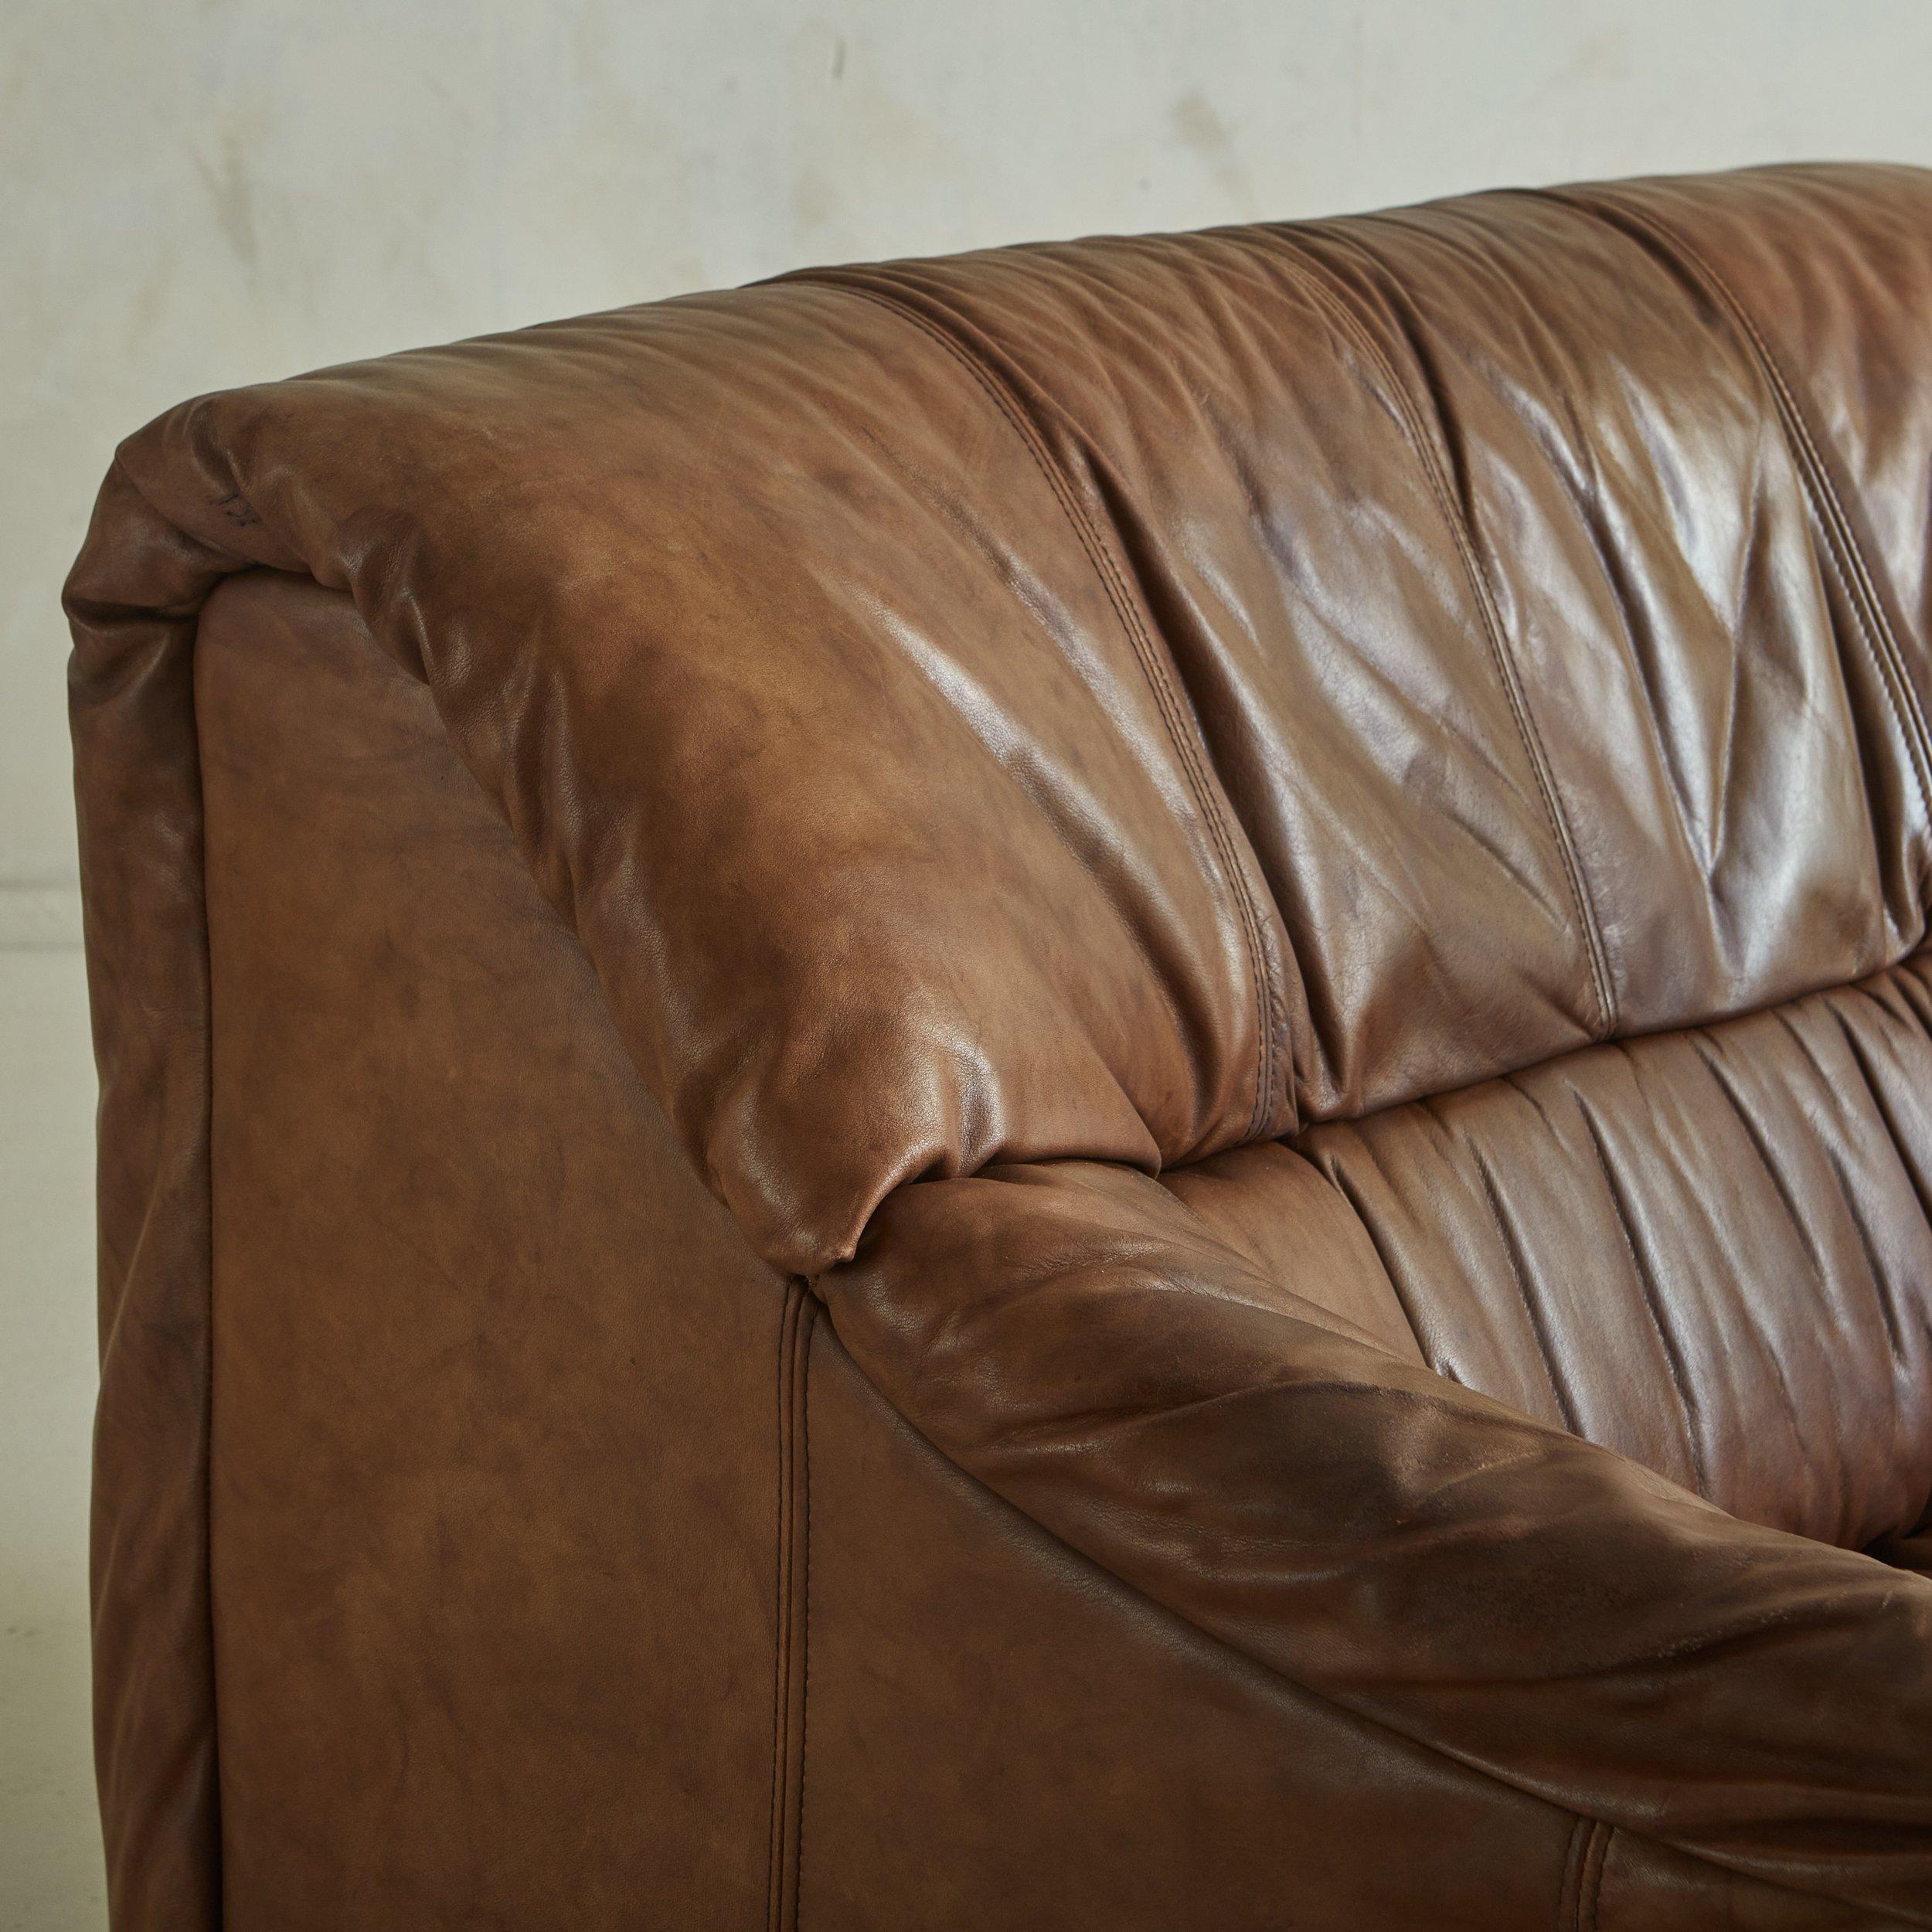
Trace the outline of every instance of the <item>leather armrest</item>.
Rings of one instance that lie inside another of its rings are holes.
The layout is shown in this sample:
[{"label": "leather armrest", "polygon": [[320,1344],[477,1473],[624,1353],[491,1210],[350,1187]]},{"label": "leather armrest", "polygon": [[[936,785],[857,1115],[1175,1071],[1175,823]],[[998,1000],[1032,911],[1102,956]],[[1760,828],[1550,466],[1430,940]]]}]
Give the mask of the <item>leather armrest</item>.
[{"label": "leather armrest", "polygon": [[1509,1410],[1349,1333],[1227,1247],[1158,1181],[1107,1165],[1066,1162],[906,1186],[880,1209],[855,1258],[815,1284],[845,1347],[913,1424],[957,1463],[1076,1549],[1239,1651],[1372,1722],[1584,1817],[1818,1902],[1932,1925],[1932,1582],[1854,1553],[1740,1521],[1625,1458]]}]

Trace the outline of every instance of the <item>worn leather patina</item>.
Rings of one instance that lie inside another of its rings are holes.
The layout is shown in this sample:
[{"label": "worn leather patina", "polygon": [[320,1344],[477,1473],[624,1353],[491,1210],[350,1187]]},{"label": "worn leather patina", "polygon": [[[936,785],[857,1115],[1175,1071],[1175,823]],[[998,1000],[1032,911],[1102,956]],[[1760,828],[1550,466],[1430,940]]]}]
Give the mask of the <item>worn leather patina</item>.
[{"label": "worn leather patina", "polygon": [[117,1932],[653,1925],[791,1929],[1420,1927],[1612,1932],[1932,1926],[1932,176],[1899,168],[1802,167],[1462,199],[1372,216],[823,270],[199,399],[123,445],[68,588],[87,933],[100,1072],[103,1342],[94,1570],[99,1759]]}]

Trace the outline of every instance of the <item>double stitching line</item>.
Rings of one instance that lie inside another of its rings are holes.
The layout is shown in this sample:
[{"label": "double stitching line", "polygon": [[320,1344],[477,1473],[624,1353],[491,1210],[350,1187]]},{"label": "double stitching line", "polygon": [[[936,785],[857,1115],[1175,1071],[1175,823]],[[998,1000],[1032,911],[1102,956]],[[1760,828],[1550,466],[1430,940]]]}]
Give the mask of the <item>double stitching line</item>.
[{"label": "double stitching line", "polygon": [[1544,191],[1547,198],[1614,227],[1621,222],[1642,232],[1665,256],[1684,270],[1724,314],[1745,341],[1771,393],[1778,419],[1824,533],[1826,560],[1849,608],[1896,728],[1903,742],[1923,819],[1932,830],[1932,757],[1925,716],[1870,570],[1818,441],[1783,368],[1749,311],[1715,265],[1682,233],[1647,211],[1617,202],[1614,216],[1593,203],[1560,192]]},{"label": "double stitching line", "polygon": [[1369,364],[1386,388],[1404,432],[1420,461],[1434,499],[1454,545],[1481,614],[1491,655],[1535,779],[1584,945],[1600,1036],[1611,1032],[1616,1018],[1607,961],[1593,901],[1558,794],[1545,748],[1535,725],[1489,583],[1466,519],[1456,505],[1440,452],[1428,432],[1408,389],[1386,355],[1321,268],[1297,247],[1298,278],[1321,309]]},{"label": "double stitching line", "polygon": [[1558,1906],[1557,1932],[1597,1932],[1600,1902],[1607,1855],[1616,1828],[1601,1821],[1579,1817],[1572,1832]]},{"label": "double stitching line", "polygon": [[780,1318],[777,1366],[777,1471],[773,1760],[768,1871],[767,1932],[794,1932],[799,1912],[807,1706],[809,1680],[810,1475],[808,1408],[810,1344],[818,1304],[801,1281],[788,1282]]},{"label": "double stitching line", "polygon": [[1255,1098],[1247,1138],[1257,1138],[1273,1115],[1279,1021],[1272,974],[1266,962],[1264,927],[1198,740],[1175,692],[1163,655],[1149,634],[1109,547],[1009,386],[980,356],[907,300],[867,284],[827,276],[822,283],[872,303],[910,323],[938,345],[975,381],[1017,434],[1070,523],[1132,646],[1213,841],[1241,921],[1257,1017],[1258,1045]]}]

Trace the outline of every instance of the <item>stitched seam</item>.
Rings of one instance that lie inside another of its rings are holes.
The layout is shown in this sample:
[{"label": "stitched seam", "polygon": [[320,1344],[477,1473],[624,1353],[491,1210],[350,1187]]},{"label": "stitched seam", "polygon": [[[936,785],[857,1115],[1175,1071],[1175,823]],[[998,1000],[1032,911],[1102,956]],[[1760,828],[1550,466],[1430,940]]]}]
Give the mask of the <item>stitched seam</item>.
[{"label": "stitched seam", "polygon": [[801,1643],[802,1676],[799,1707],[797,1823],[794,1839],[794,1857],[790,1932],[796,1932],[801,1908],[804,1825],[808,1752],[808,1726],[811,1658],[810,1635],[812,1485],[811,1481],[809,1383],[811,1334],[818,1304],[808,1296],[801,1320],[802,1358],[799,1386],[801,1473],[804,1510],[804,1532],[801,1584]]},{"label": "stitched seam", "polygon": [[[1923,822],[1932,828],[1927,727],[1917,694],[1876,590],[1874,580],[1817,441],[1778,360],[1753,317],[1716,267],[1681,233],[1650,213],[1618,204],[1618,213],[1685,266],[1716,299],[1745,338],[1772,393],[1776,412],[1798,464],[1799,473],[1824,532],[1825,560],[1854,618],[1859,638],[1874,668],[1893,725],[1903,743]],[[1605,217],[1590,204],[1553,196],[1603,220]]]},{"label": "stitched seam", "polygon": [[1821,451],[1794,392],[1756,321],[1718,270],[1682,236],[1674,238],[1718,287],[1753,345],[1782,406],[1787,427],[1800,444],[1816,497],[1834,540],[1827,552],[1842,590],[1854,608],[1866,647],[1882,667],[1889,704],[1911,757],[1921,810],[1932,821],[1932,804],[1927,804],[1927,728],[1917,692],[1905,668],[1903,656],[1876,590],[1875,579]]},{"label": "stitched seam", "polygon": [[1595,1821],[1584,1816],[1577,1816],[1569,1835],[1560,1884],[1555,1921],[1556,1932],[1577,1932],[1580,1914],[1581,1874],[1589,1838]]},{"label": "stitched seam", "polygon": [[1206,755],[1182,711],[1163,662],[1106,543],[1066,478],[1004,381],[967,346],[918,309],[884,291],[841,280],[827,284],[896,314],[937,344],[974,379],[1017,434],[1076,533],[1135,652],[1226,876],[1243,930],[1260,1032],[1256,1094],[1247,1138],[1258,1138],[1274,1112],[1278,1022],[1270,977],[1264,967],[1263,922],[1204,763]]},{"label": "stitched seam", "polygon": [[1315,264],[1298,251],[1295,263],[1311,296],[1372,367],[1385,385],[1455,548],[1478,605],[1491,655],[1539,792],[1583,942],[1600,1032],[1607,1036],[1615,1025],[1615,1008],[1599,923],[1541,738],[1535,726],[1489,583],[1466,520],[1457,507],[1438,452],[1408,389],[1378,343]]},{"label": "stitched seam", "polygon": [[1578,1932],[1598,1932],[1599,1915],[1604,1879],[1609,1849],[1617,1828],[1600,1821],[1594,1825],[1586,1852],[1578,1901]]},{"label": "stitched seam", "polygon": [[[794,1637],[803,1637],[799,1614],[803,1600],[798,1586],[801,1554],[808,1556],[810,1522],[807,1519],[801,1553],[798,1508],[802,1398],[801,1351],[809,1342],[811,1301],[801,1281],[788,1282],[781,1313],[777,1366],[777,1487],[772,1792],[767,1888],[767,1932],[785,1932],[796,1923],[798,1903],[796,1863],[787,1869],[787,1854],[799,1855],[802,1820],[803,1696],[799,1699],[799,1719],[795,1736],[792,1722]],[[799,1681],[801,1692],[808,1688],[808,1672]]]},{"label": "stitched seam", "polygon": [[787,1700],[789,1609],[787,1600],[788,1577],[789,1432],[787,1398],[789,1384],[789,1350],[795,1315],[796,1286],[788,1284],[781,1308],[776,1360],[777,1476],[774,1515],[774,1680],[767,1886],[767,1932],[777,1932],[779,1910],[777,1886],[781,1849],[781,1835],[784,1805],[784,1717]]}]

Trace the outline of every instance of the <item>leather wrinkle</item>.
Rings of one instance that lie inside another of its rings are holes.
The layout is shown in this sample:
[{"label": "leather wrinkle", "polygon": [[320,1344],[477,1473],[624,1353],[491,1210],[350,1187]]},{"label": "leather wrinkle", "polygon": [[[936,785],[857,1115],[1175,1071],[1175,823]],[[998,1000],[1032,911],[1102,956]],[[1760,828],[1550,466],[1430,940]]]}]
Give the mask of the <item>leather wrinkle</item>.
[{"label": "leather wrinkle", "polygon": [[[1932,754],[1921,703],[1820,444],[1794,389],[1757,321],[1713,264],[1681,233],[1653,213],[1617,203],[1614,216],[1597,204],[1563,190],[1525,190],[1536,199],[1566,207],[1617,231],[1625,223],[1650,236],[1655,248],[1714,301],[1745,342],[1774,398],[1775,416],[1790,444],[1825,539],[1821,547],[1878,679],[1895,730],[1905,743],[1923,823],[1932,828]],[[1923,892],[1929,859],[1921,857],[1920,879]]]},{"label": "leather wrinkle", "polygon": [[1574,1097],[1648,1314],[1664,1351],[1682,1416],[1685,1444],[1700,1495],[1709,1493],[1710,1475],[1682,1342],[1665,1315],[1666,1294],[1645,1243],[1640,1245],[1634,1224],[1632,1206],[1615,1174],[1599,1124],[1586,1099],[1579,1093]]},{"label": "leather wrinkle", "polygon": [[[1842,1159],[1836,1150],[1828,1145],[1825,1150],[1826,1161],[1833,1177],[1834,1185],[1858,1240],[1873,1291],[1873,1298],[1886,1331],[1895,1362],[1903,1358],[1905,1345],[1898,1311],[1892,1294],[1888,1275],[1879,1257],[1863,1211],[1859,1207]],[[1896,1417],[1898,1401],[1894,1390],[1893,1405]]]},{"label": "leather wrinkle", "polygon": [[[1830,1297],[1830,1277],[1816,1240],[1790,1196],[1788,1187],[1759,1130],[1729,1077],[1723,1073],[1706,1029],[1686,1029],[1686,1037],[1725,1104],[1744,1134],[1756,1161],[1772,1188],[1783,1217],[1798,1240],[1822,1301]],[[1760,1353],[1769,1365],[1788,1417],[1794,1443],[1800,1450],[1800,1466],[1810,1471],[1802,1458],[1804,1434],[1800,1407],[1779,1348],[1760,1345]]]},{"label": "leather wrinkle", "polygon": [[1375,1250],[1396,1303],[1423,1359],[1436,1372],[1448,1375],[1450,1372],[1432,1358],[1417,1321],[1410,1293],[1405,1290],[1393,1258],[1379,1235],[1355,1183],[1330,1162],[1318,1164],[1353,1212]]},{"label": "leather wrinkle", "polygon": [[[1835,1276],[1769,1139],[1725,1061],[1730,1049],[1709,1025],[1670,1027],[1581,1048],[1487,1080],[1379,1111],[1396,1114],[1420,1111],[1468,1168],[1462,1178],[1503,1248],[1509,1278],[1566,1428],[1589,1440],[1571,1396],[1553,1371],[1558,1355],[1529,1289],[1526,1261],[1510,1231],[1491,1160],[1461,1128],[1442,1117],[1441,1103],[1492,1088],[1512,1090],[1536,1112],[1545,1132],[1560,1146],[1565,1138],[1533,1083],[1587,1056],[1611,1053],[1627,1063],[1639,1095],[1648,1077],[1634,1049],[1682,1043],[1743,1137],[1752,1162],[1777,1198],[1777,1223],[1791,1231],[1821,1309],[1842,1309],[1848,1291],[1869,1305],[1883,1334],[1886,1357],[1902,1373],[1910,1357],[1903,1318],[1860,1198],[1832,1134],[1808,1126],[1804,1141],[1816,1151],[1856,1247],[1862,1282]],[[1932,961],[1928,947],[1870,980],[1850,981],[1726,1019],[1725,1026],[1769,1020],[1791,1039],[1823,1094],[1836,1097],[1845,1090],[1842,1072],[1826,1063],[1791,1015],[1794,1007],[1816,1010],[1843,1041],[1869,1111],[1844,1121],[1848,1134],[1876,1127],[1887,1160],[1917,1203],[1916,1225],[1932,1235],[1932,1197],[1906,1151],[1912,1139],[1899,1121],[1872,1056],[1876,1048],[1852,1023],[1849,1009],[1863,1004],[1883,1021],[1932,1042],[1932,1017],[1921,1004],[1918,968]],[[1644,1313],[1668,1366],[1694,1487],[1709,1500],[1720,1496],[1704,1437],[1688,1346],[1672,1318],[1665,1264],[1639,1237],[1640,1216],[1588,1096],[1566,1077],[1562,1087],[1576,1107],[1630,1264]],[[1308,1155],[1342,1196],[1374,1250],[1381,1272],[1429,1368],[1447,1379],[1468,1381],[1428,1345],[1402,1260],[1384,1237],[1377,1211],[1321,1136],[1332,1127],[1361,1134],[1379,1118],[1375,1114],[1319,1125],[1281,1144],[1311,1141]],[[1750,1352],[1787,1418],[1807,1483],[1814,1481],[1801,1403],[1785,1343],[1753,1319],[1753,1304],[1741,1280],[1729,1291],[1737,1298],[1725,1328],[1733,1336],[1750,1332]],[[1908,1454],[1905,1413],[1896,1375],[1886,1393],[1890,1440]],[[1709,1215],[1695,1192],[1683,1203],[1701,1219],[1716,1251],[1730,1241],[1724,1222]],[[1400,1196],[1371,1136],[1355,1141],[1353,1152]],[[1825,1537],[1849,1549],[1862,1543],[1840,1515],[1841,1529]],[[1824,1521],[1813,1508],[1804,1519]]]},{"label": "leather wrinkle", "polygon": [[1912,1162],[1905,1158],[1903,1139],[1891,1107],[1884,1098],[1882,1086],[1872,1069],[1866,1050],[1860,1043],[1843,1014],[1834,1007],[1832,1015],[1881,1124],[1894,1158],[1906,1173],[1919,1202],[1921,1215],[1928,1226],[1932,1226],[1932,1198],[1929,1199]]},{"label": "leather wrinkle", "polygon": [[[1932,1202],[1928,1202],[1913,1162],[1905,1154],[1905,1142],[1866,1054],[1842,1012],[1834,1005],[1832,1013],[1882,1128],[1893,1162],[1905,1175],[1918,1203],[1923,1225],[1932,1230]],[[1895,1368],[1905,1357],[1905,1340],[1886,1272],[1878,1264],[1862,1216],[1857,1209],[1835,1152],[1828,1155],[1834,1175],[1868,1260],[1874,1294]],[[1891,1393],[1895,1439],[1901,1430],[1902,1420],[1895,1372]],[[1920,1015],[1920,1029],[1932,1038],[1932,1029]],[[1928,1485],[1927,1508],[1932,1508],[1932,1485]]]},{"label": "leather wrinkle", "polygon": [[[1619,1828],[1544,1791],[1517,1784],[1492,1764],[1465,1758],[1410,1735],[1389,1720],[1264,1659],[1252,1658],[1222,1634],[1148,1594],[1140,1585],[1063,1537],[1058,1531],[1022,1511],[1046,1535],[1082,1562],[1093,1563],[1111,1587],[1157,1614],[1176,1617],[1208,1643],[1280,1679],[1372,1733],[1386,1733],[1444,1758],[1477,1780],[1526,1796],[1573,1818],[1566,1841],[1573,1849],[1559,1875],[1556,1921],[1562,1932],[1596,1932],[1597,1909],[1607,1852]],[[941,1444],[934,1440],[917,1417],[906,1413],[878,1385],[864,1365],[849,1355],[855,1372],[889,1405],[914,1437],[972,1488],[990,1495],[1003,1508],[1017,1508]],[[838,1334],[838,1298],[826,1293],[824,1277],[804,1283],[810,1301]],[[1693,1851],[1685,1854],[1695,1867],[1722,1875],[1728,1869]],[[1445,1382],[1457,1386],[1454,1376],[1437,1369]],[[1748,1641],[1750,1631],[1736,1633]]]},{"label": "leather wrinkle", "polygon": [[812,1549],[811,1528],[813,1494],[811,1468],[811,1415],[810,1397],[811,1338],[815,1324],[815,1302],[807,1296],[807,1306],[812,1310],[801,1320],[804,1332],[799,1391],[799,1451],[801,1460],[805,1524],[801,1580],[801,1645],[803,1676],[800,1706],[798,1747],[798,1818],[794,1842],[791,1914],[791,1927],[797,1927],[802,1895],[807,1774],[809,1764],[809,1724],[811,1669],[811,1573]]},{"label": "leather wrinkle", "polygon": [[[1292,248],[1308,291],[1380,377],[1453,543],[1482,617],[1489,651],[1532,771],[1563,870],[1589,966],[1600,1036],[1611,1032],[1616,1023],[1615,1002],[1600,931],[1545,747],[1534,723],[1488,577],[1477,549],[1467,511],[1460,509],[1444,468],[1440,442],[1430,436],[1410,388],[1330,276],[1281,230],[1274,231]],[[1400,281],[1379,259],[1369,255],[1376,272],[1399,287]],[[1367,255],[1351,237],[1342,236],[1345,245]]]},{"label": "leather wrinkle", "polygon": [[[1585,1850],[1579,1870],[1576,1924],[1581,1932],[1595,1932],[1607,1852],[1621,1828],[1587,1811],[1580,1811],[1543,1790],[1517,1783],[1493,1764],[1476,1757],[1467,1757],[1440,1743],[1417,1736],[1378,1713],[1308,1678],[1297,1675],[1265,1657],[1253,1656],[1217,1629],[1148,1592],[1144,1587],[1078,1544],[1071,1543],[1053,1526],[1043,1522],[1029,1511],[1025,1512],[1058,1542],[1100,1566],[1119,1588],[1169,1613],[1180,1614],[1210,1642],[1241,1655],[1369,1729],[1386,1732],[1445,1758],[1470,1773],[1573,1814],[1585,1836]],[[989,1488],[995,1496],[1011,1502],[944,1444],[934,1440],[920,1420],[882,1389],[880,1392],[915,1434],[976,1486]],[[1761,1625],[1748,1615],[1726,1628],[1719,1635],[1722,1645],[1749,1647],[1763,1634]],[[808,1284],[838,1334],[839,1331],[839,1301],[836,1294],[828,1293],[826,1277],[818,1277]],[[1679,1845],[1673,1848],[1698,1869],[1728,1875],[1733,1868],[1695,1848]],[[1430,1362],[1427,1366],[1451,1388],[1463,1386],[1452,1372]],[[859,1372],[878,1388],[877,1380],[849,1344]],[[1563,1885],[1560,1877],[1557,1903],[1560,1924],[1565,1904]],[[1886,1913],[1885,1922],[1891,1922],[1896,1915]],[[1355,1197],[1343,1189],[1352,1204]]]},{"label": "leather wrinkle", "polygon": [[[1932,1230],[1932,1200],[1928,1199],[1913,1165],[1905,1155],[1903,1139],[1867,1056],[1841,1009],[1833,1004],[1829,1012],[1874,1111],[1894,1164],[1906,1179],[1917,1202],[1922,1224]],[[1889,1290],[1888,1275],[1877,1259],[1869,1232],[1837,1153],[1825,1142],[1826,1155],[1838,1191],[1845,1204],[1871,1270],[1875,1295],[1894,1362],[1902,1360],[1906,1345],[1898,1312]],[[1784,1030],[1796,1043],[1828,1090],[1835,1090],[1828,1074],[1788,1015],[1781,1010],[1777,1016]],[[1895,1384],[1892,1395],[1895,1434],[1898,1427],[1899,1400]],[[1921,1029],[1932,1038],[1932,1029],[1921,1019]]]},{"label": "leather wrinkle", "polygon": [[1172,743],[1185,770],[1198,811],[1210,832],[1243,927],[1259,1027],[1255,1097],[1247,1138],[1259,1138],[1272,1114],[1284,1024],[1267,958],[1262,919],[1209,770],[1211,762],[1167,672],[1172,655],[1156,642],[1102,536],[1005,381],[950,328],[941,327],[920,308],[870,284],[807,273],[791,279],[819,283],[872,302],[918,328],[966,370],[1021,440],[1066,515],[1101,583],[1155,698]]},{"label": "leather wrinkle", "polygon": [[1491,1164],[1474,1146],[1464,1146],[1478,1175],[1483,1198],[1508,1260],[1516,1292],[1523,1304],[1546,1379],[1561,1417],[1573,1434],[1583,1435],[1575,1400],[1557,1373],[1556,1360],[1539,1298],[1531,1292],[1517,1237],[1504,1213]]}]

